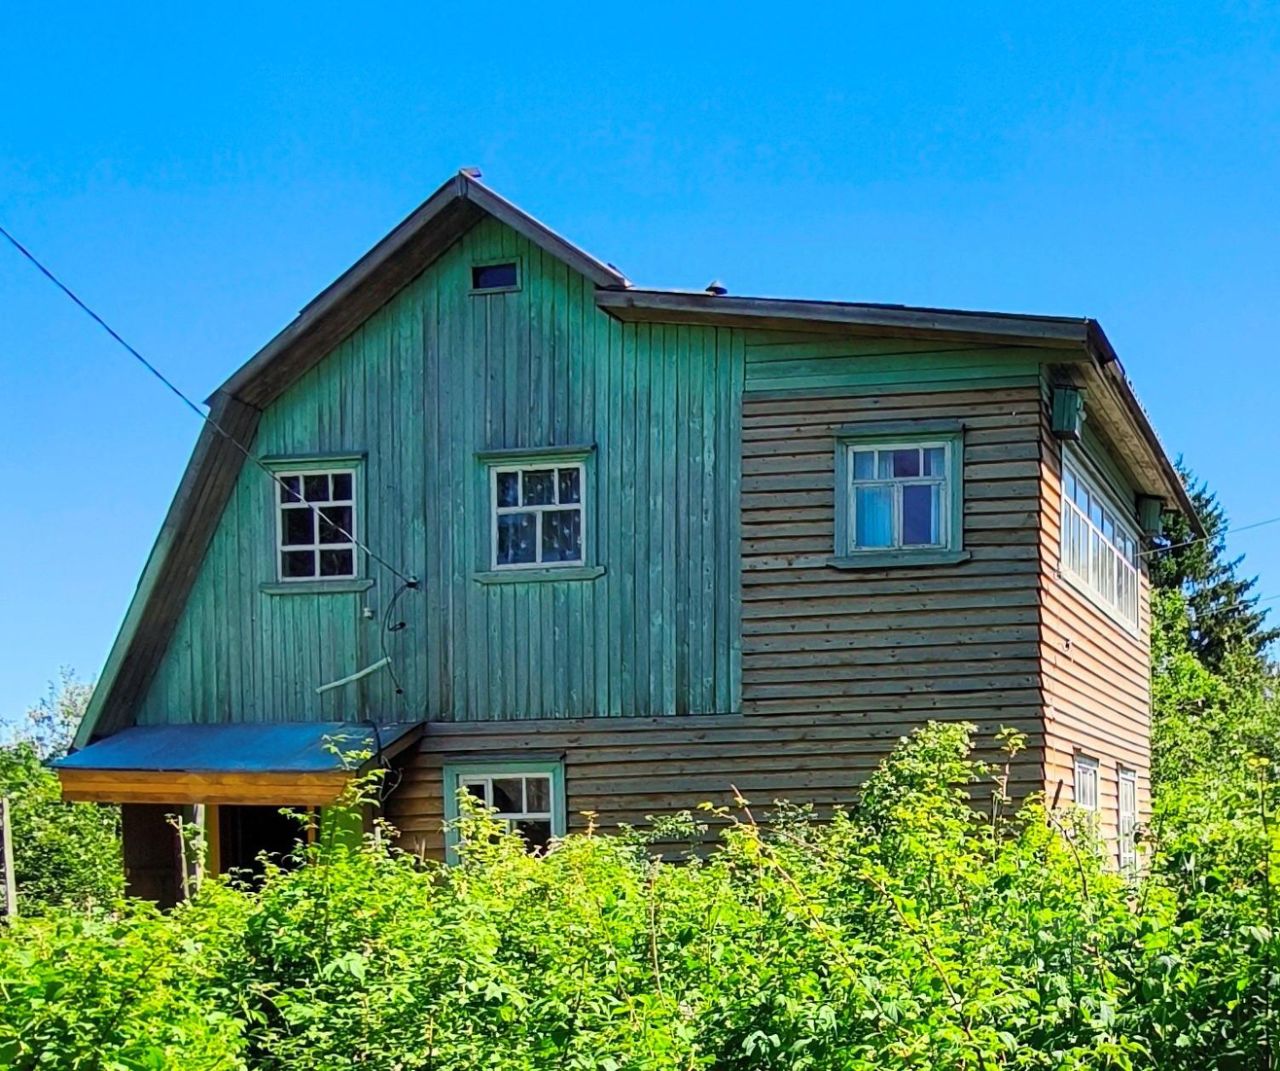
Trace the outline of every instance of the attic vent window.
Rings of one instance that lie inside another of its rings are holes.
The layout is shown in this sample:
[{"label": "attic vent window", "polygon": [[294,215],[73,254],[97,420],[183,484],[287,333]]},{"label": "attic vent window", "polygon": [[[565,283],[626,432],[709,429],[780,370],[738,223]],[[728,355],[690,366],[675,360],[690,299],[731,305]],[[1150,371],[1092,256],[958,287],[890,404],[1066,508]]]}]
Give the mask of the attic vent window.
[{"label": "attic vent window", "polygon": [[516,290],[519,285],[519,274],[517,261],[504,262],[472,266],[472,288],[474,292],[488,292]]}]

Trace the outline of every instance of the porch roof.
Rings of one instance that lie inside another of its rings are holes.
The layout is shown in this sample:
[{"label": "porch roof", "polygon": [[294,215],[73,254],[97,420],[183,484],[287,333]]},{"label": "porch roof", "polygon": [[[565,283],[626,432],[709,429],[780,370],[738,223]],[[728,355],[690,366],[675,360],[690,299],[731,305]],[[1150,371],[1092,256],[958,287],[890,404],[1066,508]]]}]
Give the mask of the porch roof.
[{"label": "porch roof", "polygon": [[62,783],[64,798],[115,802],[204,803],[267,803],[317,805],[333,801],[352,777],[404,749],[418,738],[425,723],[392,723],[295,722],[141,726],[129,727],[52,763]]}]

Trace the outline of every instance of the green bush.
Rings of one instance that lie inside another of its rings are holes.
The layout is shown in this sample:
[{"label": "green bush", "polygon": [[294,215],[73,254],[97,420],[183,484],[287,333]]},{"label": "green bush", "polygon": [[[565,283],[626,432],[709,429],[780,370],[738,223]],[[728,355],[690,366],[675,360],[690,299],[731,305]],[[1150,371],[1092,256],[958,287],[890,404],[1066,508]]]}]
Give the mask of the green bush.
[{"label": "green bush", "polygon": [[1238,798],[1223,823],[1162,840],[1150,880],[1134,885],[1108,867],[1086,823],[1030,805],[1014,816],[971,806],[970,787],[1001,775],[970,760],[970,727],[936,724],[905,741],[868,784],[860,805],[824,824],[785,806],[759,823],[747,801],[714,816],[726,827],[708,858],[657,860],[640,832],[573,834],[540,859],[483,814],[465,817],[463,861],[449,869],[394,850],[386,836],[302,847],[308,866],[269,869],[259,889],[209,881],[190,903],[167,915],[133,904],[109,919],[56,914],[20,922],[0,943],[0,1062],[14,1068],[474,1069],[561,1068],[724,1069],[1267,1068],[1277,946],[1267,921],[1277,845],[1258,808],[1262,797]]},{"label": "green bush", "polygon": [[93,690],[66,669],[57,684],[51,684],[46,697],[26,711],[24,718],[0,745],[0,795],[11,799],[11,825],[19,905],[23,913],[38,913],[52,907],[71,906],[82,908],[109,906],[122,894],[123,882],[118,807],[85,803],[63,803],[58,778],[44,763],[65,753]]}]

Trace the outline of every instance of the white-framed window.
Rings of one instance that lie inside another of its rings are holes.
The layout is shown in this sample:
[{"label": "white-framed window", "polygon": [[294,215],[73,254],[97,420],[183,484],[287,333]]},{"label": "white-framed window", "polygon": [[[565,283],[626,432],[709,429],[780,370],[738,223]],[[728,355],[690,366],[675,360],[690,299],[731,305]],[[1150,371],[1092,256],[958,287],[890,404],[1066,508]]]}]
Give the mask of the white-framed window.
[{"label": "white-framed window", "polygon": [[278,578],[285,582],[354,578],[357,574],[356,534],[357,516],[355,469],[349,467],[282,470],[278,472],[277,544]]},{"label": "white-framed window", "polygon": [[[566,829],[566,810],[563,765],[559,760],[506,761],[446,763],[444,777],[446,819],[452,824],[458,817],[458,797],[461,791],[468,793],[482,806],[493,810],[496,817],[523,836],[531,851],[544,851],[552,839],[564,836]],[[457,848],[456,831],[450,830],[448,841],[450,854]]]},{"label": "white-framed window", "polygon": [[1061,539],[1061,568],[1064,573],[1096,602],[1131,629],[1137,630],[1139,607],[1139,563],[1140,539],[1136,529],[1110,495],[1103,491],[1099,481],[1091,477],[1083,465],[1064,452]]},{"label": "white-framed window", "polygon": [[855,444],[848,446],[851,483],[849,531],[852,549],[880,549],[946,546],[949,506],[949,444],[944,442],[925,442],[881,445]]},{"label": "white-framed window", "polygon": [[1099,764],[1097,759],[1083,754],[1076,754],[1074,762],[1074,796],[1076,807],[1096,813],[1099,808]]},{"label": "white-framed window", "polygon": [[1131,872],[1137,868],[1137,834],[1138,816],[1137,793],[1137,771],[1121,765],[1118,769],[1118,792],[1117,815],[1118,839],[1118,861],[1122,871]]},{"label": "white-framed window", "polygon": [[584,565],[585,516],[583,506],[586,466],[581,462],[549,462],[523,465],[494,465],[491,470],[492,567],[496,570]]}]

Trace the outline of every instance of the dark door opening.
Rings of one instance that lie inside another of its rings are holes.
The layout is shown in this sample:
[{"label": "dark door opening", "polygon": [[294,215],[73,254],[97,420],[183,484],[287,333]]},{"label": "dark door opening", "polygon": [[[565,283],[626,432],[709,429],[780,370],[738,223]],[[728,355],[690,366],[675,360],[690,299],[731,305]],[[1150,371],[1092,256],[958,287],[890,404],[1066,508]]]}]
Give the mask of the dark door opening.
[{"label": "dark door opening", "polygon": [[219,866],[224,873],[235,871],[241,876],[261,877],[263,869],[260,857],[264,852],[279,864],[289,867],[298,842],[305,838],[305,828],[295,817],[281,813],[280,806],[258,806],[224,805],[219,808]]}]

